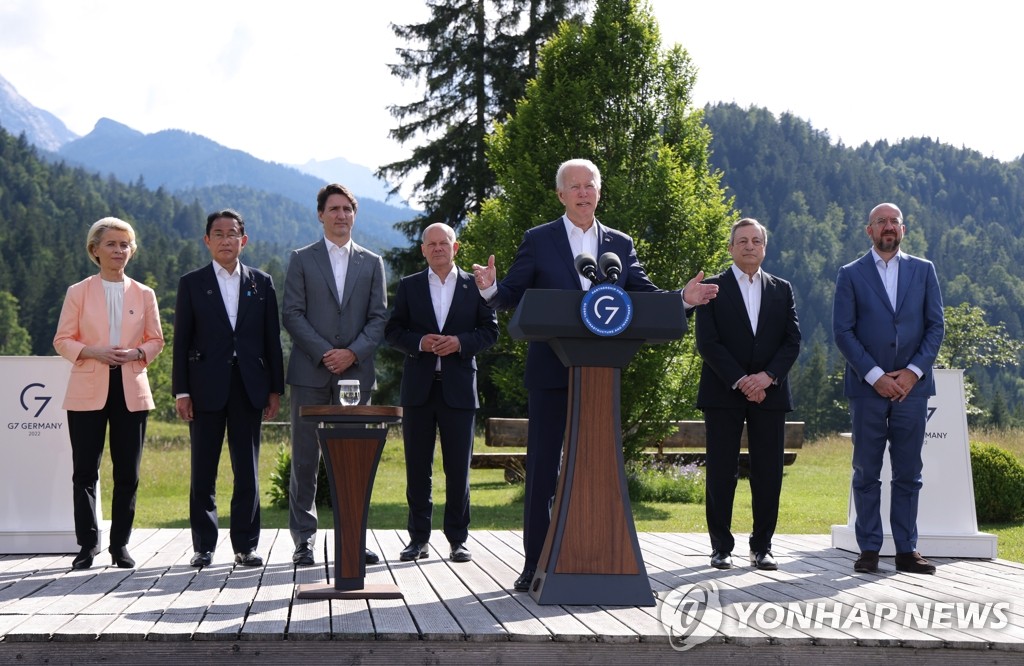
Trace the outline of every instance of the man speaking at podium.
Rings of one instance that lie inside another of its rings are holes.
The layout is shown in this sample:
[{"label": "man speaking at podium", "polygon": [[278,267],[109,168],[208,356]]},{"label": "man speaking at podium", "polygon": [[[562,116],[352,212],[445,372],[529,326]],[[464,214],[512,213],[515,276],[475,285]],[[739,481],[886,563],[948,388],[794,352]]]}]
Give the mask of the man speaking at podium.
[{"label": "man speaking at podium", "polygon": [[[581,255],[595,257],[611,252],[619,258],[622,268],[615,284],[628,291],[662,291],[651,282],[637,256],[631,236],[601,224],[594,215],[600,198],[601,176],[596,164],[584,159],[572,159],[561,164],[556,175],[556,192],[566,211],[562,218],[527,230],[507,275],[497,283],[493,254],[485,266],[473,264],[476,285],[489,306],[498,309],[516,308],[527,289],[589,289],[593,282],[576,270],[575,258]],[[529,342],[524,382],[528,392],[528,424],[524,513],[524,569],[514,585],[516,591],[528,591],[536,570],[550,522],[550,507],[556,488],[567,414],[569,372],[546,342]],[[718,285],[699,284],[703,276],[702,271],[688,282],[681,294],[686,308],[706,303],[717,295]]]}]

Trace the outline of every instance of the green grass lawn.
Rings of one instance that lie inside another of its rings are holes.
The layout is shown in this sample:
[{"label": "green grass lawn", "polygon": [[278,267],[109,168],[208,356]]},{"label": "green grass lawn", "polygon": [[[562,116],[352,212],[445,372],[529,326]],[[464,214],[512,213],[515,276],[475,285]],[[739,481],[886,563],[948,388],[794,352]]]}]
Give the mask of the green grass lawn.
[{"label": "green grass lawn", "polygon": [[[786,467],[777,532],[781,534],[828,534],[833,524],[846,524],[850,473],[850,439],[831,437],[805,444],[794,465]],[[153,422],[149,423],[137,508],[136,527],[188,527],[189,457],[187,429],[183,424]],[[472,529],[522,529],[522,484],[512,485],[505,483],[502,470],[471,470]],[[399,431],[393,430],[386,446],[376,477],[368,524],[374,529],[405,529],[406,521],[404,458]],[[633,503],[637,531],[662,532],[705,532],[704,504],[655,503]],[[287,528],[287,510],[271,507],[267,494],[279,447],[287,445],[287,430],[276,426],[266,428],[260,463],[261,490],[263,495],[262,523],[265,528]],[[979,530],[997,534],[999,557],[1024,563],[1024,524],[980,524]],[[974,433],[972,440],[999,445],[1024,460],[1024,434],[1018,431]],[[218,482],[218,502],[221,528],[228,526],[231,486],[230,460],[224,447]],[[737,492],[733,528],[738,534],[751,530],[749,485],[741,479]],[[443,513],[444,479],[438,450],[434,465],[435,529],[439,530]],[[105,515],[109,515],[111,483],[109,455],[104,457],[101,484]],[[333,525],[333,517],[328,509],[320,509],[320,525]]]}]

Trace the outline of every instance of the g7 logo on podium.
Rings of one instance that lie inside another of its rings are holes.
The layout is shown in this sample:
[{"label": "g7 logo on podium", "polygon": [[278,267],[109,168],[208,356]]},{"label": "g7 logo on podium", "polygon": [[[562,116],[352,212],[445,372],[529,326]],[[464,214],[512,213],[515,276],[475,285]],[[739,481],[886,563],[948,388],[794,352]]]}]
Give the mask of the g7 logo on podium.
[{"label": "g7 logo on podium", "polygon": [[633,313],[633,304],[628,294],[621,288],[613,284],[600,284],[590,289],[584,296],[581,303],[581,318],[586,328],[595,334],[604,337],[616,336],[624,331],[632,321]]}]

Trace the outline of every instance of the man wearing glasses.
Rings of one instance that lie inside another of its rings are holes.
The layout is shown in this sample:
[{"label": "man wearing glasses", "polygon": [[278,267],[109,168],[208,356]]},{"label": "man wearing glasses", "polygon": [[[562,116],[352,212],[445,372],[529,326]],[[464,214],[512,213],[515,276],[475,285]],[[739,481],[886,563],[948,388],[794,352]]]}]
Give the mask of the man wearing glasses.
[{"label": "man wearing glasses", "polygon": [[230,537],[236,564],[255,567],[264,563],[256,552],[261,528],[258,474],[258,464],[262,421],[276,417],[284,387],[284,372],[277,299],[271,275],[242,264],[238,258],[247,242],[243,217],[235,210],[227,209],[209,214],[204,240],[213,262],[180,278],[175,309],[172,384],[178,416],[189,423],[191,447],[190,521],[194,552],[190,565],[197,567],[209,566],[219,537],[216,498],[217,472],[226,429],[234,482],[231,504]]},{"label": "man wearing glasses", "polygon": [[907,254],[899,249],[906,230],[900,209],[892,203],[881,203],[870,211],[866,232],[873,246],[867,254],[838,270],[833,311],[834,342],[846,360],[844,392],[849,401],[852,423],[853,461],[852,493],[856,512],[855,533],[861,553],[854,565],[855,572],[876,573],[884,535],[880,514],[881,472],[887,441],[892,471],[890,525],[896,552],[895,565],[898,571],[933,575],[936,568],[917,552],[917,508],[922,479],[922,455],[929,397],[936,394],[932,368],[944,335],[943,303],[933,263]]}]

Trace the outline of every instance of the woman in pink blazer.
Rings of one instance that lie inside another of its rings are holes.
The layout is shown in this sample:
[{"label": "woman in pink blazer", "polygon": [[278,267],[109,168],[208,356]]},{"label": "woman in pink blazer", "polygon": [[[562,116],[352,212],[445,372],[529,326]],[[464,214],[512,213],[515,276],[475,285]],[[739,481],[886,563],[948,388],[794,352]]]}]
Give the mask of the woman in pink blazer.
[{"label": "woman in pink blazer", "polygon": [[164,342],[154,290],[124,275],[124,269],[137,247],[134,230],[124,221],[109,216],[93,224],[86,239],[89,258],[100,267],[99,273],[68,288],[54,341],[56,351],[73,363],[63,407],[67,412],[73,460],[73,495],[76,536],[81,551],[73,560],[72,569],[88,569],[99,552],[99,536],[96,509],[96,488],[108,422],[110,427],[110,445],[113,468],[113,491],[109,548],[114,566],[133,569],[135,563],[126,549],[134,519],[140,464],[148,412],[155,407],[145,367],[161,352]]}]

